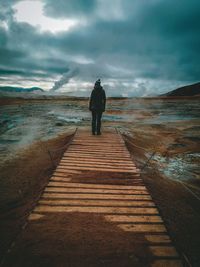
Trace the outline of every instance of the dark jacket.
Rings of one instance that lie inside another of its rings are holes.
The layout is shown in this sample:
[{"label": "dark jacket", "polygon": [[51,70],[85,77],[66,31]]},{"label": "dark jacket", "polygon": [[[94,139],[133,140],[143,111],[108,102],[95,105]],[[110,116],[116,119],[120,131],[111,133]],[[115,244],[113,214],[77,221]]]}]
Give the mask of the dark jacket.
[{"label": "dark jacket", "polygon": [[104,112],[105,110],[106,99],[106,95],[104,90],[101,85],[95,85],[95,86],[91,94],[89,104],[89,110],[92,111],[99,111]]}]

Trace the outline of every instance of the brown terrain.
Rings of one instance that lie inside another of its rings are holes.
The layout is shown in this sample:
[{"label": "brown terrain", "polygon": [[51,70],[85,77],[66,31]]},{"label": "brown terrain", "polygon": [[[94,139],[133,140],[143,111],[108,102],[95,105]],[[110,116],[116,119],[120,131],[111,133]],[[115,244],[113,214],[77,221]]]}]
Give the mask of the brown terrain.
[{"label": "brown terrain", "polygon": [[[52,140],[33,144],[29,149],[25,150],[15,159],[7,162],[1,170],[1,176],[6,178],[1,181],[1,186],[2,192],[1,197],[2,209],[1,228],[2,232],[1,237],[2,266],[27,266],[28,261],[30,266],[62,266],[63,262],[67,261],[67,266],[149,266],[147,259],[150,252],[142,250],[137,244],[143,242],[140,235],[122,231],[115,229],[115,225],[102,219],[101,214],[91,213],[93,214],[72,212],[69,216],[53,214],[43,219],[43,223],[27,223],[27,219],[37,202],[45,186],[48,182],[55,168],[49,155],[48,150],[50,150],[55,166],[59,161],[67,144],[71,139],[71,135],[63,135]],[[199,201],[177,182],[167,179],[160,174],[154,167],[152,162],[150,161],[148,166],[142,172],[142,176],[143,180],[155,202],[164,221],[171,238],[179,253],[185,266],[199,266],[199,250],[200,244],[198,230],[200,219]],[[145,140],[141,139],[141,135],[135,135],[134,140],[128,136],[124,136],[129,150],[138,166],[142,168],[147,160],[141,147],[142,144],[147,150],[152,147],[152,140]],[[83,182],[86,177],[88,182],[94,183],[94,177],[98,179],[100,173],[92,171],[88,173],[81,174],[78,182]],[[105,183],[109,184],[107,172],[101,178],[101,183]],[[37,247],[32,247],[30,240],[34,237]],[[15,264],[16,256],[21,258],[20,265]],[[115,178],[109,174],[111,185]],[[114,181],[115,184],[121,184],[120,179]],[[130,249],[134,247],[134,254],[131,254]],[[90,259],[85,259],[85,255],[90,255]],[[168,265],[154,265],[157,266],[171,266],[166,263]],[[63,229],[67,230],[63,236]],[[66,224],[70,226],[66,229]],[[139,262],[138,258],[143,258]],[[128,179],[126,184],[129,184]],[[112,252],[113,256],[109,253]]]},{"label": "brown terrain", "polygon": [[[0,168],[0,189],[1,210],[0,227],[1,235],[0,244],[1,266],[17,267],[30,266],[36,267],[53,266],[150,266],[152,253],[148,248],[144,249],[137,245],[146,241],[140,235],[124,231],[118,229],[115,224],[107,221],[100,214],[72,212],[67,215],[54,213],[33,222],[28,220],[30,214],[34,209],[55,169],[73,137],[71,132],[67,132],[47,141],[34,142],[25,149],[21,149],[17,156],[7,160]],[[123,128],[121,131],[127,147],[131,154],[136,165],[141,171],[142,182],[147,188],[164,222],[168,234],[182,261],[184,266],[200,267],[200,257],[199,253],[200,243],[199,225],[200,221],[200,189],[199,179],[189,180],[186,185],[167,177],[162,170],[162,165],[158,167],[156,156],[160,155],[167,158],[190,152],[200,152],[196,140],[185,138],[184,133],[189,130],[198,126],[198,122],[180,122],[158,125],[154,124],[140,125],[132,123],[127,132]],[[101,173],[94,171],[76,174],[77,182],[83,183],[86,178],[88,182],[94,184],[96,179],[104,184],[110,184],[121,185],[123,175],[118,173],[118,179],[110,173]],[[148,111],[135,111],[136,117],[143,119],[153,116]],[[104,122],[105,131],[109,127],[116,127],[116,122]],[[179,263],[172,265],[167,264],[153,266],[179,266]],[[108,114],[120,114],[120,112],[109,110]],[[120,121],[120,125],[126,129],[127,123]],[[24,101],[15,99],[17,105]],[[90,255],[90,260],[86,259],[84,255]],[[7,104],[14,104],[9,98]],[[130,111],[123,111],[129,115]],[[130,180],[126,179],[127,186]],[[80,128],[89,130],[87,127]],[[67,261],[67,265],[62,264]],[[33,238],[34,242],[30,243]],[[30,100],[34,102],[38,100]]]},{"label": "brown terrain", "polygon": [[[1,179],[0,185],[1,191],[0,197],[1,207],[1,213],[0,228],[1,232],[0,251],[1,259],[3,258],[7,251],[20,233],[27,222],[27,218],[40,196],[52,173],[60,159],[64,150],[59,148],[65,148],[72,136],[64,134],[54,139],[44,142],[37,142],[26,149],[22,150],[16,158],[8,160],[0,169]],[[48,151],[51,151],[53,159],[53,164]]]}]

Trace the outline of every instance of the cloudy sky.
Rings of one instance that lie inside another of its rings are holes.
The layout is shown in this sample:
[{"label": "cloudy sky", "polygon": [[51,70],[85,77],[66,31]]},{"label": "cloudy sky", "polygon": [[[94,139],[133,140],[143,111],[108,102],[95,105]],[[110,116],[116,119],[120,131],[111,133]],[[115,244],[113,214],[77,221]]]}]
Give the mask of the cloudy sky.
[{"label": "cloudy sky", "polygon": [[38,86],[46,90],[54,89],[58,92],[65,92],[76,95],[88,95],[96,79],[101,78],[104,87],[109,95],[140,96],[160,94],[180,86],[200,81],[200,0],[194,0],[73,0],[0,0],[0,85],[21,86],[27,87]]}]

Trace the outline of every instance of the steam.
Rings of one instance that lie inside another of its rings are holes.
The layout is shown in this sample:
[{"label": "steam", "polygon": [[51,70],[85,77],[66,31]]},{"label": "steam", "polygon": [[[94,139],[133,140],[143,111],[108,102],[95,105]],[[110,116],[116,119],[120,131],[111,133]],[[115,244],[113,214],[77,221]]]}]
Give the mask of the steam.
[{"label": "steam", "polygon": [[78,68],[74,68],[70,70],[61,77],[60,80],[59,80],[55,82],[53,88],[52,86],[51,91],[55,91],[61,88],[63,85],[68,83],[70,79],[78,74]]}]

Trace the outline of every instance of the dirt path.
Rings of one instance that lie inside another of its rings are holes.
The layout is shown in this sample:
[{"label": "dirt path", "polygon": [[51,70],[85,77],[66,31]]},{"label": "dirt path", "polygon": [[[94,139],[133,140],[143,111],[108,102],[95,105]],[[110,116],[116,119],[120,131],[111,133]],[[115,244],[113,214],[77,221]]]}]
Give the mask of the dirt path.
[{"label": "dirt path", "polygon": [[130,266],[182,266],[179,256],[171,241],[159,212],[140,176],[139,170],[135,166],[121,137],[116,132],[107,130],[102,136],[92,136],[86,131],[78,131],[68,149],[64,155],[45,189],[43,194],[29,218],[28,226],[21,234],[2,266],[17,267],[29,266],[29,267],[43,266],[53,267],[70,266],[74,267],[115,266],[123,267]]}]

